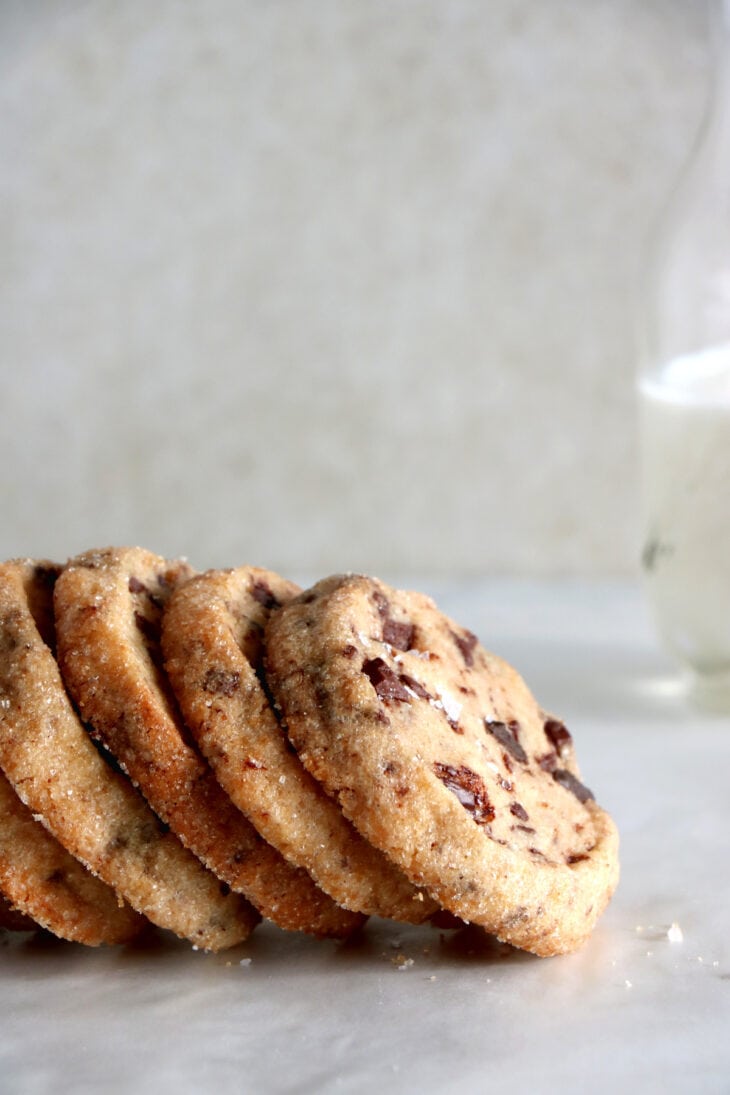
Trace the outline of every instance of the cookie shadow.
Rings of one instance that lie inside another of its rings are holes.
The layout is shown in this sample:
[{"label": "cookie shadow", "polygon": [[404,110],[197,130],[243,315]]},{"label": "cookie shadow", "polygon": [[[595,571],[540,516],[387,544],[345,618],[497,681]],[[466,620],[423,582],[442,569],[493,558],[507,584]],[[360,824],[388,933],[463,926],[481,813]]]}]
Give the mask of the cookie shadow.
[{"label": "cookie shadow", "polygon": [[25,980],[36,980],[89,969],[132,975],[159,976],[189,968],[190,972],[242,966],[270,977],[284,972],[287,979],[326,970],[340,974],[359,974],[388,967],[408,969],[417,964],[421,971],[437,973],[439,969],[461,965],[491,967],[539,960],[491,936],[475,924],[445,929],[429,925],[415,926],[373,918],[348,940],[320,940],[302,933],[286,932],[269,923],[261,923],[246,942],[216,953],[208,953],[151,926],[134,941],[124,946],[92,948],[63,941],[41,930],[33,933],[0,933],[3,965],[6,973],[20,972]]}]

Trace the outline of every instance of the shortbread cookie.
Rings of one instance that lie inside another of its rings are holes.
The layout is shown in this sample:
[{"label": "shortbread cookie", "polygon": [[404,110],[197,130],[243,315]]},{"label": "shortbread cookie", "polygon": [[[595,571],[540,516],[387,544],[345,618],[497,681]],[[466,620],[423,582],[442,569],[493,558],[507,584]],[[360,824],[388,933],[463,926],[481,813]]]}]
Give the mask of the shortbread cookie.
[{"label": "shortbread cookie", "polygon": [[161,611],[173,590],[191,575],[187,565],[169,562],[140,548],[92,551],[71,561],[57,580],[55,594],[58,658],[66,684],[83,717],[144,794],[153,809],[210,869],[235,890],[245,894],[261,913],[283,928],[325,936],[346,937],[362,924],[363,918],[336,905],[303,870],[291,865],[265,841],[224,792],[209,766],[195,749],[175,703],[160,663],[159,636]]},{"label": "shortbread cookie", "polygon": [[618,844],[615,826],[580,780],[570,735],[562,723],[543,714],[516,671],[482,649],[475,636],[449,620],[423,595],[399,592],[364,576],[342,576],[324,581],[272,614],[267,630],[268,679],[300,758],[366,837],[447,908],[465,920],[477,922],[503,940],[545,956],[574,950],[586,939],[614,889],[618,874]]},{"label": "shortbread cookie", "polygon": [[435,902],[409,882],[382,853],[367,843],[293,754],[266,694],[263,678],[263,629],[273,606],[287,602],[300,592],[298,588],[270,571],[252,566],[233,570],[208,572],[191,579],[174,592],[164,612],[162,642],[166,668],[187,724],[226,792],[266,839],[291,862],[305,869],[340,905],[363,913],[420,923],[436,910]]},{"label": "shortbread cookie", "polygon": [[109,766],[87,734],[64,689],[56,661],[35,624],[48,627],[51,586],[48,568],[26,560],[0,565],[0,766],[22,801],[68,851],[119,893],[129,904],[157,924],[206,949],[218,950],[246,939],[259,917],[240,895],[223,893],[220,882],[164,828],[126,778]]},{"label": "shortbread cookie", "polygon": [[[89,872],[51,836],[22,803],[6,778],[0,772],[0,890],[8,899],[20,920],[16,931],[41,926],[59,937],[91,946],[126,943],[138,935],[146,923],[144,918],[120,902],[113,890]],[[0,926],[6,923],[0,914]]]}]

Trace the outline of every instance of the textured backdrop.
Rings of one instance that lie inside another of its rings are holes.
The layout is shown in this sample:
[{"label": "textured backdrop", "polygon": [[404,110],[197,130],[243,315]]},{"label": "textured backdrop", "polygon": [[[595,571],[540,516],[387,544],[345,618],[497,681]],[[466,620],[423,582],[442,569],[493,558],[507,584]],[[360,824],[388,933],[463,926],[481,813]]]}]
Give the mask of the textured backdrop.
[{"label": "textured backdrop", "polygon": [[66,555],[93,544],[138,542],[203,566],[257,561],[292,574],[361,568],[389,576],[416,571],[445,575],[633,573],[638,553],[631,314],[642,242],[692,140],[706,96],[709,67],[702,5],[679,0],[311,0],[127,1],[0,3],[0,359],[2,506],[0,554]]}]

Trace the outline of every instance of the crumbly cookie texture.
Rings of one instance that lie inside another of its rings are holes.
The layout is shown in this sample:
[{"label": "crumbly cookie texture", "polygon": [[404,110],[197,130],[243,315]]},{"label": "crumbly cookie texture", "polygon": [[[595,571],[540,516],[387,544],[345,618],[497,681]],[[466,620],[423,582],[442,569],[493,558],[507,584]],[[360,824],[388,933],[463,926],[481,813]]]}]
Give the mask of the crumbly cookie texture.
[{"label": "crumbly cookie texture", "polygon": [[166,668],[188,727],[226,792],[266,839],[291,862],[307,870],[322,888],[343,907],[367,914],[420,923],[436,911],[436,903],[415,886],[384,855],[365,840],[302,765],[290,747],[267,696],[263,676],[263,631],[272,610],[294,598],[301,590],[274,573],[254,566],[206,573],[184,582],[172,595],[163,615],[162,642]]},{"label": "crumbly cookie texture", "polygon": [[166,560],[140,548],[113,548],[90,552],[71,560],[57,580],[54,598],[59,662],[67,686],[84,719],[142,791],[154,810],[200,860],[230,888],[245,895],[261,914],[283,928],[322,936],[347,937],[363,924],[363,917],[339,907],[302,868],[291,865],[259,834],[218,783],[213,772],[197,750],[178,709],[163,670],[159,643],[161,614],[173,591],[182,588],[193,572],[186,563]]},{"label": "crumbly cookie texture", "polygon": [[366,837],[453,914],[481,925],[504,941],[545,956],[574,951],[585,941],[611,896],[618,879],[618,836],[613,822],[581,780],[571,737],[563,723],[542,711],[515,669],[483,649],[475,636],[446,617],[422,594],[397,591],[368,576],[346,575],[327,579],[271,613],[266,632],[267,679],[301,761]]},{"label": "crumbly cookie texture", "polygon": [[22,802],[53,836],[77,859],[150,920],[205,949],[218,950],[246,939],[260,917],[240,895],[222,893],[219,881],[169,833],[124,776],[113,769],[96,748],[68,698],[51,648],[53,571],[46,565],[23,559],[0,565],[0,767]]}]

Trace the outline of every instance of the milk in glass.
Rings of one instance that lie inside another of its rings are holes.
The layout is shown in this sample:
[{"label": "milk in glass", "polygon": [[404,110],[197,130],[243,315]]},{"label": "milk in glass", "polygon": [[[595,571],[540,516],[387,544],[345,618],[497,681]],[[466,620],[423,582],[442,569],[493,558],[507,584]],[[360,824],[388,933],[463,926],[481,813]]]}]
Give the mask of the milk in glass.
[{"label": "milk in glass", "polygon": [[730,342],[695,354],[682,356],[643,376],[640,382],[640,405],[645,539],[642,560],[648,591],[658,625],[668,648],[711,689],[730,689]]}]

